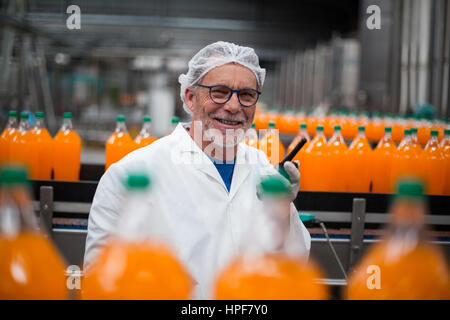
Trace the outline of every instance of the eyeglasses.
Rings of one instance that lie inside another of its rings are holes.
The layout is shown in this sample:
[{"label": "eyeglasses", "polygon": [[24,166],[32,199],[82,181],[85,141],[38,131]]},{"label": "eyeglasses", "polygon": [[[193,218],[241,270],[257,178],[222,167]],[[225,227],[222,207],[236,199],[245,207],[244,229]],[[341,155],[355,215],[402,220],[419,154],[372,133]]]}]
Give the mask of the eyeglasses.
[{"label": "eyeglasses", "polygon": [[236,93],[238,98],[239,103],[244,107],[252,107],[257,103],[259,96],[262,92],[250,88],[246,88],[238,90],[234,90],[226,86],[222,85],[218,85],[208,86],[199,84],[195,84],[195,86],[203,87],[204,88],[208,88],[211,100],[215,103],[220,104],[225,104],[230,100],[233,93]]}]

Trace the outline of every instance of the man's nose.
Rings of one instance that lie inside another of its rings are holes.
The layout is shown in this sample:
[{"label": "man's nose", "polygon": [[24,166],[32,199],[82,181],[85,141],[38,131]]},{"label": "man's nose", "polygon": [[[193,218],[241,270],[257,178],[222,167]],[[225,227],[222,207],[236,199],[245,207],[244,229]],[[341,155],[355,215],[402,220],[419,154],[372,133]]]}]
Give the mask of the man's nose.
[{"label": "man's nose", "polygon": [[225,110],[230,112],[231,113],[236,113],[240,111],[241,107],[237,94],[238,93],[232,93],[232,94],[229,100],[223,107]]}]

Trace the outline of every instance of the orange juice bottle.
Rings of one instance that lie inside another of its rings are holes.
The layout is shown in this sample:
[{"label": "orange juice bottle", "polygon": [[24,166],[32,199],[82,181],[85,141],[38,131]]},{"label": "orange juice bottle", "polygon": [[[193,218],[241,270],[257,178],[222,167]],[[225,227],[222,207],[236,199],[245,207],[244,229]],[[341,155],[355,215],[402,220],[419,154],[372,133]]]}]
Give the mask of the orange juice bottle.
[{"label": "orange juice bottle", "polygon": [[275,122],[270,121],[268,125],[268,129],[266,134],[264,136],[260,141],[259,145],[259,149],[266,153],[270,163],[275,166],[283,159],[285,151],[284,147],[279,138],[277,129],[275,131]]},{"label": "orange juice bottle", "polygon": [[445,159],[446,164],[446,168],[445,172],[446,174],[444,190],[444,194],[446,195],[450,195],[450,129],[445,129],[443,138],[440,144],[440,147]]},{"label": "orange juice bottle", "polygon": [[257,149],[259,148],[259,143],[258,134],[255,128],[255,123],[252,123],[251,128],[248,129],[243,140],[243,142],[249,146],[253,147]]},{"label": "orange juice bottle", "polygon": [[442,151],[439,145],[438,136],[439,132],[436,130],[431,130],[431,137],[421,155],[421,161],[425,179],[427,193],[432,194],[444,194],[445,179],[446,169],[446,160]]},{"label": "orange juice bottle", "polygon": [[403,126],[402,119],[398,116],[394,116],[392,123],[392,134],[394,142],[399,143],[401,142],[404,137],[404,129],[406,129],[407,128]]},{"label": "orange juice bottle", "polygon": [[370,192],[371,174],[372,154],[373,152],[365,136],[365,127],[361,125],[358,129],[358,133],[349,148],[347,153],[348,175],[350,178],[348,184],[348,192]]},{"label": "orange juice bottle", "polygon": [[[214,287],[215,298],[223,300],[264,300],[281,299],[290,300],[305,299],[312,300],[327,299],[329,294],[327,288],[316,281],[322,277],[322,273],[312,261],[307,259],[298,253],[289,250],[289,243],[287,239],[289,224],[286,220],[290,214],[290,201],[287,195],[290,186],[279,175],[263,179],[258,187],[259,194],[262,200],[261,213],[250,230],[246,234],[249,238],[245,241],[245,245],[238,254],[217,276]],[[261,239],[261,230],[265,231],[265,237]]]},{"label": "orange juice bottle", "polygon": [[[300,123],[300,129],[297,135],[294,139],[289,146],[287,150],[287,154],[289,154],[301,140],[303,138],[304,138],[308,141],[306,143],[298,153],[294,156],[293,161],[297,161],[296,160],[300,162],[299,171],[301,176],[303,175],[304,169],[303,164],[302,166],[303,160],[303,156],[311,140],[309,135],[307,131],[307,125],[306,123],[302,123],[301,125]],[[301,184],[300,189],[303,190]]]},{"label": "orange juice bottle", "polygon": [[81,139],[73,128],[72,123],[72,114],[66,111],[63,115],[63,123],[60,129],[54,138],[53,145],[54,155],[53,159],[54,180],[63,180],[78,181],[81,167]]},{"label": "orange juice bottle", "polygon": [[395,143],[392,138],[392,131],[391,127],[385,127],[385,133],[383,138],[379,142],[373,153],[373,159],[371,169],[372,192],[377,193],[390,193],[393,191],[391,187],[391,176],[393,157],[397,150]]},{"label": "orange juice bottle", "polygon": [[323,131],[324,129],[322,125],[318,125],[316,131],[316,135],[309,144],[302,156],[302,162],[299,167],[303,167],[301,181],[301,190],[316,191],[328,191],[330,179],[328,162],[327,158],[328,154],[328,146],[326,138]]},{"label": "orange juice bottle", "polygon": [[424,230],[425,216],[427,210],[425,200],[423,196],[423,187],[420,181],[404,180],[399,184],[397,195],[390,209],[391,215],[387,237],[380,242],[373,245],[359,263],[348,279],[346,295],[348,299],[379,300],[419,300],[430,299],[443,300],[450,299],[450,276],[446,257],[440,249],[431,242],[427,241]]},{"label": "orange juice bottle", "polygon": [[13,138],[15,136],[17,129],[17,121],[16,119],[17,115],[17,111],[8,111],[8,119],[5,128],[0,136],[0,166],[7,162],[11,161],[11,154],[10,156],[11,151],[10,151]]},{"label": "orange juice bottle", "polygon": [[17,167],[5,166],[0,173],[0,296],[0,300],[10,300],[23,299],[27,300],[56,299],[68,299],[65,272],[65,263],[54,246],[43,233],[38,230],[37,224],[29,194],[26,169]]},{"label": "orange juice bottle", "polygon": [[44,112],[36,112],[35,116],[36,120],[35,125],[31,132],[32,136],[32,159],[31,178],[33,179],[50,180],[52,171],[53,161],[53,139],[48,131],[45,126],[44,119]]},{"label": "orange juice bottle", "polygon": [[32,152],[31,148],[32,144],[32,137],[30,129],[29,120],[29,112],[22,112],[20,115],[20,120],[18,128],[16,133],[13,137],[10,150],[11,160],[12,162],[21,163],[30,171],[32,166],[31,158]]},{"label": "orange juice bottle", "polygon": [[152,143],[158,139],[156,137],[152,135],[151,128],[151,117],[147,116],[143,116],[143,123],[141,131],[139,133],[135,139],[136,148],[140,148],[148,145]]},{"label": "orange juice bottle", "polygon": [[148,202],[150,183],[149,175],[133,173],[126,180],[126,186],[128,193],[123,212],[116,231],[109,239],[105,246],[86,271],[81,295],[83,299],[137,299],[141,300],[156,299],[186,299],[190,298],[192,283],[185,269],[176,256],[173,249],[167,243],[167,235],[170,231],[163,215],[158,212],[152,212]]},{"label": "orange juice bottle", "polygon": [[109,166],[118,161],[128,154],[129,152],[133,151],[135,147],[134,142],[131,138],[126,127],[125,120],[126,119],[124,115],[118,115],[117,119],[115,131],[111,134],[106,143],[105,149],[106,153],[106,161],[105,170],[109,169]]},{"label": "orange juice bottle", "polygon": [[328,152],[329,174],[330,180],[329,187],[329,191],[338,192],[347,192],[348,176],[346,170],[346,154],[348,149],[346,145],[343,137],[341,133],[341,125],[334,125],[334,133],[328,143]]}]

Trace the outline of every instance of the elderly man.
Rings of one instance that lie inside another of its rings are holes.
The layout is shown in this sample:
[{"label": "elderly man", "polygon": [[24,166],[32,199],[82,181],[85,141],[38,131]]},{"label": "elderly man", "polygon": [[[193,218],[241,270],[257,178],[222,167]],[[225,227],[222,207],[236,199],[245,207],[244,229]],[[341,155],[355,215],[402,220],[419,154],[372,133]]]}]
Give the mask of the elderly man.
[{"label": "elderly man", "polygon": [[[127,173],[136,170],[147,170],[155,182],[151,190],[152,209],[148,214],[162,214],[170,226],[166,237],[191,276],[195,285],[193,298],[211,298],[214,277],[240,250],[247,240],[246,236],[262,208],[255,186],[263,175],[277,174],[276,169],[270,165],[264,153],[240,142],[244,131],[250,127],[254,117],[255,108],[265,77],[265,70],[260,68],[258,58],[253,49],[225,42],[216,42],[205,47],[190,60],[188,73],[180,75],[181,95],[185,110],[192,115],[192,122],[184,124],[180,123],[172,133],[148,146],[135,151],[111,166],[100,180],[93,202],[89,218],[84,267],[88,268],[111,234],[121,227],[117,223],[125,195],[120,179]],[[291,211],[286,219],[287,241],[296,254],[308,256],[310,247],[310,235],[298,217],[295,207],[291,202]],[[290,178],[290,201],[294,200],[298,191],[300,176],[294,165],[288,161],[284,167]]]}]

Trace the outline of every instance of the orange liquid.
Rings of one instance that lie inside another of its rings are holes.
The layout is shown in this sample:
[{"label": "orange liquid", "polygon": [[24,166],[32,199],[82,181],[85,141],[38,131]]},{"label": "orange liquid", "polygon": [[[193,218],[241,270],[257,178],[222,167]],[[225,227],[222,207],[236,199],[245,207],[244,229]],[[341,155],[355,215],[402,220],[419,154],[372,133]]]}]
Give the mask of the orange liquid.
[{"label": "orange liquid", "polygon": [[309,144],[305,150],[304,154],[302,156],[302,161],[299,167],[303,167],[301,173],[301,190],[318,191],[328,191],[329,189],[330,178],[328,162],[327,158],[328,154],[328,145],[324,135],[317,135]]},{"label": "orange liquid", "polygon": [[446,168],[445,170],[445,174],[446,178],[445,177],[444,194],[446,195],[450,195],[450,139],[444,139],[442,143],[441,144],[441,150],[444,156]]},{"label": "orange liquid", "polygon": [[17,131],[15,128],[5,128],[0,137],[0,166],[6,162],[12,161],[11,160],[11,148],[12,142]]},{"label": "orange liquid", "polygon": [[377,193],[392,193],[393,191],[391,184],[392,165],[394,156],[397,150],[396,146],[392,139],[388,138],[383,138],[379,143],[373,153],[373,160],[371,166],[371,171],[372,175],[371,179],[372,183],[372,192]]},{"label": "orange liquid", "polygon": [[114,239],[102,252],[87,273],[83,284],[82,299],[164,299],[190,299],[191,286],[189,276],[178,261],[166,247],[149,243],[138,243],[122,242]]},{"label": "orange liquid", "polygon": [[396,143],[400,143],[401,141],[404,137],[404,129],[406,129],[406,126],[402,126],[401,124],[395,122],[391,127],[392,127],[392,135],[393,139]]},{"label": "orange liquid", "polygon": [[68,299],[68,293],[66,285],[65,266],[58,253],[53,247],[48,240],[38,233],[24,232],[14,238],[0,237],[0,300],[9,299]]},{"label": "orange liquid", "polygon": [[366,138],[365,137],[357,136],[353,141],[348,150],[346,158],[347,158],[347,170],[349,179],[348,184],[348,192],[370,192],[371,175],[370,171],[372,162],[372,154],[373,152]]},{"label": "orange liquid", "polygon": [[253,147],[257,149],[259,148],[259,141],[257,137],[257,133],[256,130],[252,133],[248,132],[248,133],[243,140],[243,142],[249,146]]},{"label": "orange liquid", "polygon": [[215,293],[216,299],[225,300],[321,300],[328,298],[328,292],[326,286],[316,282],[315,280],[321,278],[321,274],[313,264],[281,255],[273,254],[266,254],[268,255],[253,258],[250,261],[242,258],[237,259],[228,266],[219,276],[216,283]]},{"label": "orange liquid", "polygon": [[279,138],[277,133],[275,131],[269,130],[259,143],[259,148],[266,153],[270,163],[275,166],[284,158],[285,149]]},{"label": "orange liquid", "polygon": [[[407,254],[397,257],[393,259],[389,257],[390,249],[387,242],[383,241],[382,243],[376,244],[374,246],[358,265],[354,272],[348,280],[347,297],[349,299],[391,300],[400,299],[402,300],[413,299],[421,300],[426,299],[450,299],[450,281],[446,264],[445,256],[435,248],[427,245],[420,245]],[[370,280],[371,274],[367,272],[368,268],[374,264],[380,268],[381,289],[369,289],[367,284]]]},{"label": "orange liquid", "polygon": [[128,133],[118,133],[114,132],[109,138],[106,143],[106,163],[105,170],[109,168],[109,166],[118,161],[135,149],[134,141],[133,141]]},{"label": "orange liquid", "polygon": [[81,140],[77,133],[73,130],[60,130],[55,137],[53,142],[54,158],[53,166],[54,170],[54,180],[63,180],[78,181],[81,167]]},{"label": "orange liquid", "polygon": [[329,187],[329,191],[338,192],[347,192],[348,176],[346,170],[346,153],[348,149],[344,141],[339,139],[332,138],[329,143],[328,154],[329,175],[330,179]]},{"label": "orange liquid", "polygon": [[418,147],[409,142],[402,145],[400,145],[397,151],[394,155],[392,164],[391,185],[392,190],[396,187],[396,182],[402,177],[408,176],[412,176],[420,178],[423,178],[423,174],[420,165],[420,152]]},{"label": "orange liquid", "polygon": [[422,152],[420,160],[421,160],[421,168],[423,169],[426,186],[427,193],[432,194],[444,194],[445,179],[446,161],[437,140],[434,143],[430,141]]},{"label": "orange liquid", "polygon": [[135,140],[135,147],[136,149],[149,145],[158,139],[155,137],[142,137],[138,135]]},{"label": "orange liquid", "polygon": [[51,175],[53,163],[53,140],[47,129],[36,128],[31,131],[32,137],[32,161],[31,178],[34,179],[51,180]]},{"label": "orange liquid", "polygon": [[[299,171],[302,178],[303,176],[304,170],[303,163],[303,159],[305,152],[305,151],[308,147],[310,143],[310,140],[309,135],[305,134],[298,134],[300,135],[296,136],[289,146],[287,150],[287,154],[289,154],[301,140],[304,136],[307,140],[307,141],[300,151],[295,155],[292,161],[298,161],[300,162]],[[303,190],[302,185],[301,183],[300,190]]]},{"label": "orange liquid", "polygon": [[12,141],[10,145],[10,157],[11,155],[10,161],[22,163],[27,169],[27,170],[31,171],[32,165],[31,157],[32,153],[32,136],[30,131],[26,130],[17,130],[15,135],[13,137]]}]

